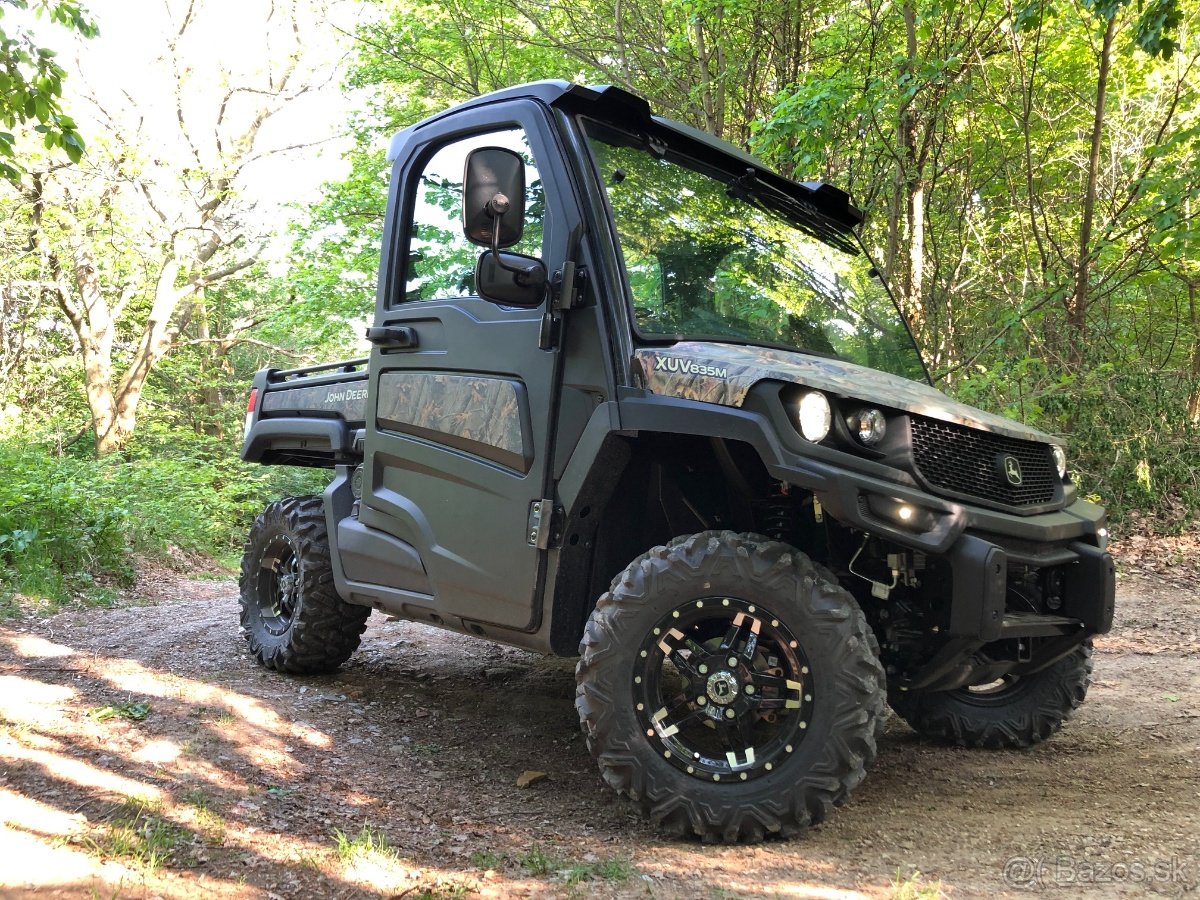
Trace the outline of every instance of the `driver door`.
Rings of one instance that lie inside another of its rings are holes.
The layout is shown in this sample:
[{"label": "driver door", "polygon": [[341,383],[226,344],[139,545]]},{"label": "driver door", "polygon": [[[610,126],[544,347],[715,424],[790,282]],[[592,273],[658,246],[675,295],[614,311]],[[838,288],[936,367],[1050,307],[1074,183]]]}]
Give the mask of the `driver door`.
[{"label": "driver door", "polygon": [[504,147],[518,152],[526,162],[524,234],[513,250],[543,259],[549,273],[561,267],[566,254],[567,189],[544,108],[526,100],[459,113],[418,130],[400,150],[391,208],[401,212],[389,225],[384,245],[392,244],[391,276],[381,286],[376,323],[412,336],[412,346],[375,347],[370,356],[370,386],[360,522],[408,542],[420,553],[438,613],[519,630],[536,629],[545,552],[530,540],[531,505],[546,497],[556,352],[538,349],[545,303],[535,310],[507,308],[483,299],[475,293],[474,268],[482,249],[468,242],[463,232],[461,207],[465,156],[478,147]]}]

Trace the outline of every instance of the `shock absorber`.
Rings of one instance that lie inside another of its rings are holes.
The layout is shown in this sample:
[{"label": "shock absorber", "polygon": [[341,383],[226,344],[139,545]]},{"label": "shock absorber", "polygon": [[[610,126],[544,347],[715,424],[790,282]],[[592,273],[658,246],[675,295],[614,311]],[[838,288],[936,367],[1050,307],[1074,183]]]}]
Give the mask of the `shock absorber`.
[{"label": "shock absorber", "polygon": [[791,495],[781,493],[756,502],[754,510],[757,530],[772,539],[787,543],[793,543],[796,507]]},{"label": "shock absorber", "polygon": [[759,532],[773,539],[786,543],[803,551],[815,560],[824,561],[828,560],[828,539],[822,517],[818,515],[812,495],[781,482],[774,493],[755,502],[753,506],[756,527]]}]

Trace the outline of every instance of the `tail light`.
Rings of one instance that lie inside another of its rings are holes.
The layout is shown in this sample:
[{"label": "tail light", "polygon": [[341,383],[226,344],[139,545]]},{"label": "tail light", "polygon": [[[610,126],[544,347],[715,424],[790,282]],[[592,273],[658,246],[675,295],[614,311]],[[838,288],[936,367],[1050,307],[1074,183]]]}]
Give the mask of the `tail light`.
[{"label": "tail light", "polygon": [[244,435],[248,433],[250,429],[256,408],[258,391],[258,388],[252,388],[248,398],[244,427]]}]

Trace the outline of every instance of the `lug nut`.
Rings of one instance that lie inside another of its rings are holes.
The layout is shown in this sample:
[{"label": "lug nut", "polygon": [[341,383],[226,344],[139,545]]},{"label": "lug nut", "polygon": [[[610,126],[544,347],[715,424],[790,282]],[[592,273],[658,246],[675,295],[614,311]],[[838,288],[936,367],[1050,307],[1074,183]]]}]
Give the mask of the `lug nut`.
[{"label": "lug nut", "polygon": [[728,660],[728,665],[731,667],[735,667],[739,664],[736,657],[730,657]]},{"label": "lug nut", "polygon": [[725,713],[726,718],[730,718],[730,719],[734,718],[736,714],[733,708],[726,708]]}]

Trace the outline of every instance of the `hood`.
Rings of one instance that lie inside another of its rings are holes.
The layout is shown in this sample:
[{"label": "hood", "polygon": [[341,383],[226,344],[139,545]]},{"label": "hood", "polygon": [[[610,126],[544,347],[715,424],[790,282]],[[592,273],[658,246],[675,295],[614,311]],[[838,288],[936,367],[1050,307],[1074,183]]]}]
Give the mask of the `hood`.
[{"label": "hood", "polygon": [[669,347],[637,349],[634,363],[640,367],[647,389],[657,394],[736,407],[741,405],[748,391],[759,381],[774,380],[799,384],[842,397],[851,398],[1018,439],[1056,444],[1054,437],[1003,417],[993,415],[952,399],[931,386],[849,362],[774,349],[709,342],[680,342]]}]

